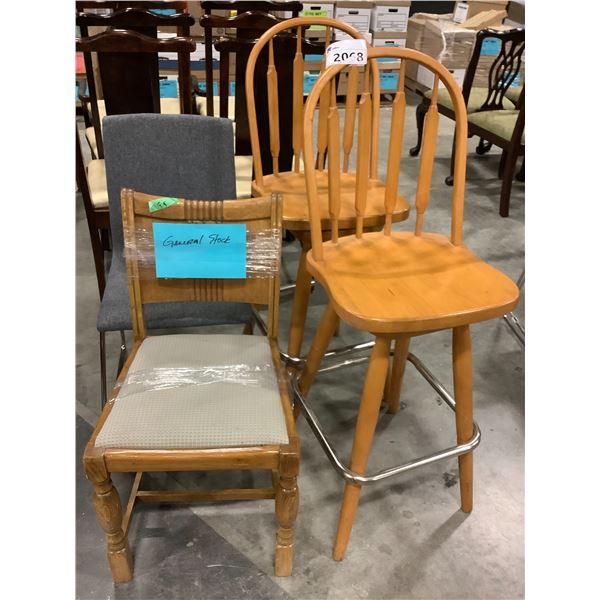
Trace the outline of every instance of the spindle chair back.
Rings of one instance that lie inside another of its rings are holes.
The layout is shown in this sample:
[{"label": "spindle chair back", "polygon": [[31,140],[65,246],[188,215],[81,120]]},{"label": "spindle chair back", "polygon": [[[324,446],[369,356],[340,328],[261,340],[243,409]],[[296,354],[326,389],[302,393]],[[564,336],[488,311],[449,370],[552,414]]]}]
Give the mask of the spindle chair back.
[{"label": "spindle chair back", "polygon": [[[359,239],[363,236],[368,179],[374,168],[372,157],[376,154],[377,132],[379,121],[380,87],[375,67],[377,58],[392,58],[401,61],[397,87],[392,105],[391,126],[388,145],[385,192],[385,222],[382,235],[390,237],[393,212],[398,190],[405,118],[407,104],[404,86],[407,60],[414,60],[434,73],[433,92],[425,123],[424,141],[415,195],[416,220],[414,234],[418,236],[422,235],[425,215],[429,201],[439,122],[437,100],[439,84],[444,84],[456,107],[456,143],[455,186],[453,190],[451,240],[453,244],[460,245],[462,241],[463,204],[466,157],[466,112],[460,88],[447,70],[431,57],[412,49],[384,47],[368,49],[368,62],[365,72],[365,79],[356,111],[345,111],[345,126],[353,127],[352,121],[358,112],[358,141],[354,208],[356,220],[355,236]],[[316,83],[307,100],[304,118],[304,152],[313,254],[315,261],[323,260],[323,240],[316,180],[320,167],[321,143],[318,132],[315,145],[313,129],[314,113],[324,94],[330,97],[335,87],[336,76],[345,69],[354,70],[356,66],[334,65],[326,70]],[[340,211],[340,181],[347,168],[347,155],[344,147],[343,164],[340,168],[340,141],[346,139],[346,132],[341,131],[339,111],[335,103],[331,101],[327,116],[327,134],[329,148],[329,190],[328,207],[332,232],[332,243],[337,243]],[[319,126],[323,115],[319,107]]]}]

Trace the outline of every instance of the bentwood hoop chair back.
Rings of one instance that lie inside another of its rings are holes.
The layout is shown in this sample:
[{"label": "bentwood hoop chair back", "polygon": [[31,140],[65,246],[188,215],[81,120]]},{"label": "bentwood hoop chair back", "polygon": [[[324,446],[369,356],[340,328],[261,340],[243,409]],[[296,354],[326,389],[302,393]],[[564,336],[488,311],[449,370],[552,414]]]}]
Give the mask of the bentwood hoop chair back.
[{"label": "bentwood hoop chair back", "polygon": [[[311,288],[311,278],[306,269],[306,253],[310,249],[309,220],[305,176],[302,166],[304,155],[302,127],[304,108],[304,72],[314,58],[306,55],[307,29],[312,26],[324,27],[324,40],[319,53],[323,55],[316,66],[322,74],[325,68],[325,50],[339,33],[354,39],[364,39],[363,35],[346,23],[325,17],[299,17],[277,25],[265,33],[255,45],[250,55],[246,72],[246,92],[255,176],[252,186],[253,195],[275,192],[283,193],[283,225],[303,245],[297,272],[288,345],[288,358],[297,359],[300,353]],[[354,191],[357,175],[351,160],[354,148],[357,99],[367,72],[373,72],[375,84],[379,90],[379,67],[373,62],[366,70],[356,67],[348,71],[344,118],[340,121],[336,107],[338,92],[336,84],[343,85],[341,80],[322,88],[318,101],[316,179],[319,199],[315,217],[320,220],[324,231],[329,232],[331,226],[327,204],[331,182],[325,163],[341,151],[340,176],[335,182],[340,208],[338,219],[339,233],[343,235],[354,231],[356,220],[354,209]],[[373,95],[372,112],[373,126],[370,130],[371,140],[367,154],[360,154],[359,160],[367,163],[366,196],[363,225],[367,229],[380,229],[384,223],[384,186],[379,177],[378,157],[380,100],[379,93]],[[278,84],[280,69],[276,57],[276,43],[286,39],[291,46],[290,61],[292,81],[287,94],[281,95]],[[268,124],[268,140],[259,136],[258,100],[260,92],[256,84],[256,71],[260,59],[266,62],[266,100],[263,104],[269,115],[261,121]],[[393,221],[402,221],[408,217],[409,204],[397,191],[390,203]],[[329,129],[336,126],[331,118],[336,118],[343,127],[343,139],[335,141],[336,147],[329,147]],[[281,135],[282,123],[292,123],[292,145],[288,156]],[[269,160],[272,165],[272,174],[266,174],[263,168],[265,151],[269,153]],[[289,165],[284,162],[289,155],[291,161]]]},{"label": "bentwood hoop chair back", "polygon": [[[127,535],[132,511],[137,500],[163,502],[274,499],[277,525],[274,573],[281,576],[291,575],[293,555],[293,528],[298,506],[297,478],[299,465],[299,444],[295,429],[285,375],[280,364],[276,341],[281,227],[280,199],[276,198],[206,202],[180,199],[156,213],[150,207],[160,198],[124,189],[122,199],[128,279],[135,343],[82,457],[87,477],[92,482],[97,518],[106,535],[109,565],[115,582],[129,581],[134,576]],[[156,276],[153,225],[160,224],[178,225],[199,223],[217,225],[236,223],[246,225],[248,243],[262,233],[267,237],[261,238],[256,279],[161,279]],[[148,337],[144,306],[155,304],[207,301],[268,305],[268,335],[173,334]],[[216,490],[140,490],[142,475],[149,471],[209,471],[214,470],[268,470],[273,474],[271,487]],[[125,516],[110,474],[116,472],[136,473]],[[265,239],[270,240],[269,251],[265,250]]]},{"label": "bentwood hoop chair back", "polygon": [[[502,316],[514,308],[518,300],[518,289],[512,281],[471,253],[463,242],[463,222],[467,127],[466,108],[460,89],[447,69],[430,57],[412,49],[390,48],[369,48],[365,83],[358,106],[358,149],[353,211],[356,219],[355,235],[339,236],[341,216],[340,187],[342,179],[340,129],[337,105],[332,104],[329,114],[329,192],[327,208],[331,240],[324,240],[321,201],[315,155],[319,151],[313,128],[314,114],[323,91],[334,86],[336,76],[348,67],[337,65],[329,67],[317,81],[307,100],[304,118],[304,155],[311,228],[312,248],[307,257],[307,269],[327,291],[329,303],[314,339],[298,384],[300,403],[311,387],[323,356],[340,319],[355,328],[373,333],[376,337],[370,359],[358,413],[350,466],[344,474],[346,481],[333,557],[341,561],[346,550],[360,495],[381,403],[384,395],[391,413],[398,409],[400,390],[411,337],[444,329],[453,329],[453,369],[458,446],[452,449],[452,456],[459,456],[461,507],[466,513],[472,510],[472,450],[479,440],[473,423],[470,324]],[[416,217],[414,231],[392,231],[392,213],[399,183],[406,104],[404,81],[407,61],[413,60],[428,69],[434,75],[433,92],[425,121],[424,141],[415,193]],[[398,87],[393,100],[384,192],[385,223],[382,231],[365,232],[370,148],[379,119],[375,112],[379,91],[374,62],[383,57],[400,60]],[[452,192],[451,224],[449,235],[427,232],[425,216],[429,201],[438,132],[438,84],[444,85],[452,101],[456,117],[454,188]],[[375,481],[415,467],[416,461],[392,469],[382,477],[365,480]],[[422,464],[449,458],[445,449],[433,459],[429,456]],[[389,356],[393,341],[394,357],[390,369]]]}]

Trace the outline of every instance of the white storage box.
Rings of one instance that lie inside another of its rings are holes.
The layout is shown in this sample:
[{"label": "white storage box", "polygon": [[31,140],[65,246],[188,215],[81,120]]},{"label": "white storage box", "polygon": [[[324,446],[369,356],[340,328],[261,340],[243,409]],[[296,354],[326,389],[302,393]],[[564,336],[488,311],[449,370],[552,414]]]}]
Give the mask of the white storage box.
[{"label": "white storage box", "polygon": [[341,0],[336,3],[335,12],[335,18],[351,25],[361,32],[365,33],[369,32],[371,13],[374,2],[359,0]]},{"label": "white storage box", "polygon": [[410,0],[375,0],[375,4],[372,10],[370,28],[372,32],[399,32],[403,33],[407,31],[408,20],[411,2]]}]

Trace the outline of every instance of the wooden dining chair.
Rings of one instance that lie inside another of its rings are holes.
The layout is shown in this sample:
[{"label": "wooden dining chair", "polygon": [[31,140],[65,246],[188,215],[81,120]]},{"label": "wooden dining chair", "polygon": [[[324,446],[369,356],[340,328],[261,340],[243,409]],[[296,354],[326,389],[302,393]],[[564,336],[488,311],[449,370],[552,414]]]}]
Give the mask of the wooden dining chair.
[{"label": "wooden dining chair", "polygon": [[[524,85],[516,86],[525,50],[525,29],[499,30],[488,28],[479,31],[476,35],[473,51],[465,76],[462,92],[467,108],[469,137],[478,136],[480,140],[476,150],[479,155],[486,154],[494,144],[502,149],[498,175],[502,182],[499,214],[504,217],[508,216],[511,189],[517,157],[524,155]],[[487,87],[473,87],[480,63],[485,42],[496,43],[498,54],[489,67],[488,82]],[[422,102],[416,109],[418,138],[416,146],[409,151],[412,156],[418,155],[421,145],[424,117],[427,112],[433,90],[425,92]],[[438,105],[439,113],[455,121],[454,111],[447,90],[438,90]],[[453,157],[450,166],[450,173],[446,180],[447,185],[453,184]]]},{"label": "wooden dining chair", "polygon": [[[300,242],[302,249],[296,278],[287,356],[293,359],[300,355],[311,288],[311,278],[306,267],[306,258],[311,246],[309,213],[302,159],[306,162],[302,136],[302,122],[304,107],[304,82],[305,60],[303,44],[307,28],[314,25],[325,27],[325,48],[330,44],[336,31],[341,31],[356,39],[364,39],[363,35],[346,23],[325,17],[301,17],[278,24],[262,35],[251,52],[246,73],[246,94],[255,178],[252,184],[252,194],[258,196],[274,192],[283,193],[283,226]],[[324,88],[319,103],[317,170],[316,177],[319,201],[317,211],[325,236],[332,236],[333,226],[327,207],[329,191],[332,185],[340,211],[335,230],[340,237],[354,232],[357,223],[354,208],[354,197],[358,170],[350,170],[350,156],[353,149],[359,77],[372,73],[379,91],[379,70],[376,63],[371,63],[362,74],[358,66],[350,69],[345,107],[343,140],[329,144],[329,130],[340,125],[337,107],[337,89]],[[362,226],[366,229],[381,229],[385,220],[384,200],[386,189],[378,174],[378,152],[380,100],[378,91],[373,98],[373,113],[374,125],[370,132],[372,139],[365,155],[357,152],[358,162],[368,164],[367,177],[360,182],[366,191]],[[278,78],[280,69],[277,65],[275,42],[279,36],[291,37],[296,50],[291,55],[292,84],[282,96],[279,91]],[[409,202],[395,191],[391,202],[391,218],[394,223],[408,218]],[[286,157],[288,150],[281,142],[281,130],[292,122],[292,146],[289,150],[290,165],[281,165],[280,158]],[[266,92],[256,89],[256,73],[260,57],[266,70]],[[260,93],[267,98],[262,110],[268,115],[266,119],[259,119],[257,98]],[[259,135],[259,120],[269,125],[267,139]],[[272,166],[272,174],[265,174],[263,166],[265,152]],[[326,166],[326,154],[330,167],[341,175],[333,180]],[[320,71],[325,69],[324,50]],[[343,152],[342,164],[338,155]]]},{"label": "wooden dining chair", "polygon": [[[375,111],[379,91],[373,68],[360,100],[358,112],[358,162],[354,186],[356,234],[340,237],[342,214],[339,191],[344,176],[335,160],[340,137],[338,110],[334,104],[330,111],[330,153],[328,211],[332,240],[324,241],[322,214],[324,209],[319,188],[319,171],[315,164],[313,119],[323,90],[333,89],[335,78],[345,67],[341,65],[330,66],[317,81],[307,100],[303,124],[305,169],[309,208],[312,248],[306,255],[307,270],[327,292],[329,303],[322,318],[297,385],[301,405],[314,380],[326,348],[340,320],[357,329],[374,334],[375,338],[358,411],[350,467],[344,467],[346,480],[333,555],[339,561],[345,554],[363,483],[372,483],[415,467],[459,455],[461,507],[464,512],[472,511],[473,477],[472,448],[476,440],[473,413],[470,324],[502,316],[516,306],[519,294],[513,281],[474,255],[465,245],[462,235],[467,133],[467,113],[461,91],[449,71],[433,58],[412,49],[384,47],[368,49],[369,64],[382,57],[401,60],[398,87],[393,102],[388,146],[386,181],[384,188],[385,224],[382,231],[365,232],[370,148],[375,138],[372,131],[380,125]],[[391,469],[375,477],[364,475],[384,393],[393,413],[397,410],[401,385],[411,337],[451,328],[453,334],[452,357],[458,446],[423,460]],[[416,218],[414,231],[392,231],[392,225],[399,178],[406,104],[404,81],[407,61],[415,61],[433,73],[434,83],[430,106],[425,121],[424,140],[415,194]],[[425,215],[429,200],[438,131],[438,83],[442,83],[451,98],[456,119],[454,184],[452,199],[450,235],[428,232],[425,226]],[[389,356],[392,343],[394,347],[391,376],[387,382]],[[461,445],[473,440],[467,447]]]},{"label": "wooden dining chair", "polygon": [[[282,20],[269,13],[256,11],[278,10],[282,8],[282,2],[258,1],[230,1],[223,3],[210,0],[202,3],[206,13],[200,22],[205,31],[206,47],[206,97],[197,97],[198,113],[232,119],[235,123],[235,157],[237,197],[251,197],[252,169],[251,146],[246,103],[244,78],[249,54],[255,42],[263,33]],[[213,46],[219,53],[219,76],[218,95],[214,95],[213,76]],[[215,4],[226,4],[222,8],[237,9],[237,15],[229,17],[210,13]],[[235,90],[234,94],[230,96],[230,67],[233,67]],[[289,8],[298,12],[302,7],[300,2],[291,2]],[[227,31],[226,35],[214,37],[212,31]]]},{"label": "wooden dining chair", "polygon": [[[82,197],[89,232],[100,299],[102,299],[106,283],[106,276],[104,262],[104,252],[110,249],[108,242],[110,231],[110,223],[108,205],[108,192],[104,203],[94,202],[90,187],[94,185],[94,179],[97,175],[99,159],[90,161],[87,171],[83,158],[79,134],[76,129],[76,178],[77,186]],[[100,165],[103,172],[104,166]]]},{"label": "wooden dining chair", "polygon": [[[279,197],[209,202],[178,199],[158,212],[153,204],[160,198],[125,189],[121,193],[129,289],[135,344],[83,453],[85,472],[93,487],[93,499],[98,522],[106,534],[109,565],[115,582],[127,582],[134,576],[128,538],[131,512],[136,502],[190,502],[224,500],[275,499],[276,526],[275,575],[288,576],[292,571],[294,541],[293,530],[298,504],[299,441],[295,430],[285,373],[280,364],[277,343],[281,217],[281,203]],[[169,223],[245,224],[247,240],[247,279],[163,279],[156,276],[153,225]],[[268,336],[202,334],[147,336],[144,307],[151,304],[198,301],[241,302],[268,306]],[[271,470],[273,485],[266,488],[170,491],[140,490],[143,472],[205,471],[214,470]],[[112,473],[136,473],[125,516],[111,477]],[[257,243],[250,260],[251,239]]]},{"label": "wooden dining chair", "polygon": [[[89,91],[89,101],[92,125],[86,129],[86,136],[94,158],[102,159],[104,155],[102,135],[102,120],[106,115],[145,112],[175,114],[192,114],[192,92],[190,62],[190,53],[195,50],[195,43],[188,35],[195,18],[186,13],[170,15],[156,14],[140,8],[126,8],[107,15],[100,15],[82,12],[77,15],[76,20],[82,35],[76,41],[77,49],[83,52]],[[179,99],[160,98],[159,69],[158,52],[178,52]],[[177,28],[178,38],[157,39],[157,27]],[[95,35],[89,36],[90,28],[104,27],[109,29]],[[93,54],[98,58],[97,78],[94,73]]]}]

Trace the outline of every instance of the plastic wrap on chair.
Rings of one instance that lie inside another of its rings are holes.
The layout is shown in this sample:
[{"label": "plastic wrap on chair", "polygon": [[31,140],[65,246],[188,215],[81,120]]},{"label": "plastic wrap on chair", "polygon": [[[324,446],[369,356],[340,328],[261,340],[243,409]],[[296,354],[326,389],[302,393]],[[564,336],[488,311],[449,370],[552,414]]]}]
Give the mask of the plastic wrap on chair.
[{"label": "plastic wrap on chair", "polygon": [[[216,279],[255,278],[270,278],[279,274],[281,257],[281,230],[277,228],[255,230],[246,228],[244,224],[202,223],[184,223],[170,224],[171,229],[183,226],[199,226],[204,228],[200,234],[183,233],[180,239],[172,236],[156,241],[152,222],[136,223],[134,235],[125,230],[125,251],[135,258],[138,268],[135,278],[141,279],[156,278],[212,278]],[[234,226],[242,229],[245,245],[234,259],[242,259],[243,265],[242,271],[229,269],[227,259],[220,267],[216,262],[215,246],[228,243],[227,234],[221,234],[221,226],[227,231]],[[171,253],[176,250],[181,261],[175,260],[171,265],[171,271],[161,270],[157,263],[168,249]],[[196,266],[188,273],[183,265],[183,260]],[[177,232],[190,230],[172,229]]]},{"label": "plastic wrap on chair", "polygon": [[246,386],[259,387],[263,385],[266,378],[272,378],[274,374],[273,364],[256,365],[240,364],[232,364],[230,365],[222,365],[195,367],[177,367],[144,369],[129,373],[120,388],[115,400],[140,393],[179,388],[186,386],[204,386],[227,383]]}]

